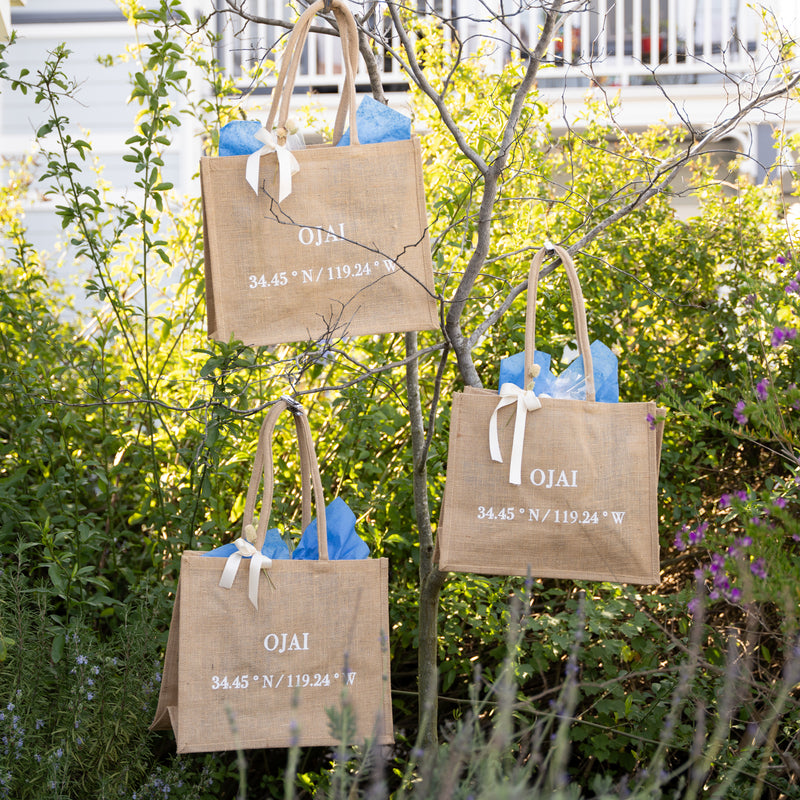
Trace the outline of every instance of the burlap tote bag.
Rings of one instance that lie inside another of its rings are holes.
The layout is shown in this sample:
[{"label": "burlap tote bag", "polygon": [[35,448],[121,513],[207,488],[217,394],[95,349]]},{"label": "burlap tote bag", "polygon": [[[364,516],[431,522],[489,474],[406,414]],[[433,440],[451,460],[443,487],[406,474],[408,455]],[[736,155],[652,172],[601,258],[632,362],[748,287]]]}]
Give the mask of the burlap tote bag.
[{"label": "burlap tote bag", "polygon": [[[237,541],[237,554],[228,558],[208,558],[202,552],[188,551],[182,555],[180,576],[170,629],[158,706],[152,728],[173,728],[179,753],[270,747],[333,745],[338,741],[331,728],[328,709],[355,717],[353,741],[393,742],[389,678],[388,560],[382,558],[345,561],[328,560],[326,520],[319,472],[307,419],[300,410],[294,413],[303,464],[303,530],[310,521],[309,483],[313,484],[320,556],[318,561],[272,560],[259,556],[267,529],[273,492],[272,435],[277,418],[288,403],[281,401],[272,408],[262,426],[244,514],[242,539]],[[250,526],[263,474],[263,501],[257,530]],[[220,585],[223,570],[236,567],[230,589]],[[248,533],[256,540],[254,549],[243,542]]]},{"label": "burlap tote bag", "polygon": [[415,139],[360,145],[356,123],[354,77],[358,62],[358,37],[353,16],[341,0],[332,0],[343,47],[345,77],[333,140],[337,143],[349,116],[350,144],[345,146],[321,145],[289,152],[285,145],[289,103],[304,41],[314,15],[324,6],[322,0],[309,7],[296,23],[286,49],[265,128],[259,132],[266,146],[252,155],[203,158],[201,163],[208,335],[226,342],[231,336],[253,345],[430,329],[438,326],[419,141]]},{"label": "burlap tote bag", "polygon": [[[583,296],[574,264],[565,249],[555,248],[569,277],[579,352],[584,358],[587,400],[538,398],[532,390],[504,384],[499,392],[469,388],[453,397],[445,490],[437,540],[438,560],[441,570],[487,574],[599,580],[648,584],[659,582],[657,491],[664,412],[651,402],[597,403]],[[528,286],[524,375],[531,377],[535,347],[536,295],[545,249],[533,258]]]}]

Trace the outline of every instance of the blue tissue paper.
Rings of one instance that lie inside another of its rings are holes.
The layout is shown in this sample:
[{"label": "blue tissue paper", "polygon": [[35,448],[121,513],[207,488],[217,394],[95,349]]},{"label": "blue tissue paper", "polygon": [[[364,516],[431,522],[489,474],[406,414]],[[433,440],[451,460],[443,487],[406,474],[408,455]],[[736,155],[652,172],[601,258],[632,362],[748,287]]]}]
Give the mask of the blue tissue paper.
[{"label": "blue tissue paper", "polygon": [[[291,554],[288,547],[281,537],[279,530],[274,528],[267,531],[264,544],[261,550],[262,555],[274,559],[282,559],[287,560],[291,559]],[[237,551],[236,545],[232,542],[214,549],[204,554],[205,556],[220,557],[226,558]]]},{"label": "blue tissue paper", "polygon": [[[534,354],[534,363],[539,366],[540,372],[534,383],[534,390],[537,396],[547,396],[552,398],[586,400],[583,359],[580,355],[556,376],[551,373],[551,354],[536,350]],[[603,343],[597,340],[590,345],[595,383],[595,398],[597,402],[614,403],[619,401],[618,370],[618,361],[616,355]],[[501,360],[499,384],[511,383],[525,389],[524,373],[524,351]]]},{"label": "blue tissue paper", "polygon": [[[328,540],[328,556],[330,560],[355,560],[367,558],[369,554],[369,547],[358,535],[355,530],[356,517],[341,498],[335,498],[326,508],[326,520]],[[291,554],[278,529],[268,529],[261,553],[272,559],[319,560],[316,517],[306,528],[296,549]],[[227,557],[234,553],[237,549],[234,543],[228,543],[203,554],[206,556]]]},{"label": "blue tissue paper", "polygon": [[[364,95],[356,111],[356,119],[359,143],[366,144],[411,139],[411,119],[400,113],[377,101],[369,95]],[[350,141],[349,127],[344,133],[337,146],[349,145]]]},{"label": "blue tissue paper", "polygon": [[253,120],[236,120],[228,123],[220,130],[219,141],[219,156],[248,155],[264,146],[255,137],[255,133],[262,127],[260,122]]},{"label": "blue tissue paper", "polygon": [[[369,554],[369,547],[358,535],[355,530],[356,517],[341,498],[335,498],[326,508],[326,519],[328,546],[328,556],[330,560],[355,560],[367,558]],[[299,544],[292,554],[293,560],[319,560],[317,525],[315,518],[304,531]]]},{"label": "blue tissue paper", "polygon": [[[365,94],[358,107],[356,113],[359,142],[365,144],[409,139],[411,135],[411,119]],[[262,126],[261,122],[254,120],[236,120],[229,122],[220,129],[219,140],[219,156],[247,155],[259,149],[264,145],[255,138],[256,133]],[[290,137],[289,148],[293,150],[301,147],[299,136]],[[349,145],[350,141],[349,128],[344,133],[337,146]]]}]

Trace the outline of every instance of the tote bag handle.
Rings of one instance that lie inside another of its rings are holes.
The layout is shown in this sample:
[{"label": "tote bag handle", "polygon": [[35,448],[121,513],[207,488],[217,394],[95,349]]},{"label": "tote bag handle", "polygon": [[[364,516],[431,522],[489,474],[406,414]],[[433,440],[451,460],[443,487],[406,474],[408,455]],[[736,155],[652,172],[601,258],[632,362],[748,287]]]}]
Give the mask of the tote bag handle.
[{"label": "tote bag handle", "polygon": [[291,409],[295,424],[300,454],[300,468],[302,479],[302,531],[311,523],[311,491],[312,485],[317,514],[317,533],[320,560],[328,561],[326,513],[320,474],[312,436],[307,416],[300,406],[281,398],[270,410],[261,427],[246,500],[242,526],[243,536],[246,527],[252,524],[259,487],[263,479],[262,506],[257,528],[255,545],[259,553],[264,543],[269,523],[274,490],[274,469],[272,447],[272,440],[277,419],[284,410]]},{"label": "tote bag handle", "polygon": [[[324,0],[318,0],[303,12],[294,26],[282,58],[279,76],[272,94],[272,103],[265,127],[269,132],[277,120],[277,129],[279,143],[283,144],[286,136],[286,123],[289,113],[289,106],[300,61],[307,36],[314,17],[325,5]],[[357,28],[353,15],[342,0],[332,0],[333,13],[338,23],[345,73],[345,78],[333,133],[333,144],[337,143],[343,134],[345,119],[350,118],[350,143],[357,146],[355,74],[357,70],[359,53]]]},{"label": "tote bag handle", "polygon": [[[572,301],[574,322],[579,353],[583,358],[586,387],[586,401],[595,402],[595,389],[592,358],[589,342],[585,303],[578,275],[572,259],[566,250],[559,246],[554,246],[555,252],[559,257],[567,273]],[[531,378],[534,362],[536,311],[537,293],[541,267],[548,250],[547,248],[541,248],[534,257],[531,264],[528,281],[525,336],[525,375],[526,387]]]}]

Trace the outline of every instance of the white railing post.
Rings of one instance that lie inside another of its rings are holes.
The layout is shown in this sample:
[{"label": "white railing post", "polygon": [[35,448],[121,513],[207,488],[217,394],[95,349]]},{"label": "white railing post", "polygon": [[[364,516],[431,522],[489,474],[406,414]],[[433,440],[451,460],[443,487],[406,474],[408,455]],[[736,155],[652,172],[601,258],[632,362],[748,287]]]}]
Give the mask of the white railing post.
[{"label": "white railing post", "polygon": [[[674,65],[678,63],[677,57],[678,53],[677,20],[677,0],[669,0],[668,5],[667,36],[667,60],[669,64]],[[660,38],[659,40],[659,51],[660,49]]]},{"label": "white railing post", "polygon": [[713,54],[712,23],[711,4],[711,0],[703,0],[703,37],[702,56],[706,61],[710,60]]},{"label": "white railing post", "polygon": [[633,0],[632,29],[632,48],[631,52],[635,65],[639,65],[642,61],[642,35],[643,31],[642,4],[643,0]]},{"label": "white railing post", "polygon": [[696,26],[697,0],[685,0],[684,7],[685,8],[683,29],[685,38],[685,44],[687,63],[694,60],[695,52]]},{"label": "white railing post", "polygon": [[615,27],[614,31],[615,41],[615,67],[618,72],[620,83],[627,84],[625,62],[625,9],[624,0],[615,0],[613,7],[614,11]]},{"label": "white railing post", "polygon": [[578,59],[578,63],[585,63],[590,60],[591,36],[591,25],[592,11],[590,8],[580,13],[580,50]]},{"label": "white railing post", "polygon": [[651,68],[655,68],[659,62],[660,36],[660,15],[659,0],[650,0],[650,20],[649,43],[649,63]]},{"label": "white railing post", "polygon": [[598,51],[597,56],[601,60],[605,60],[608,56],[608,31],[607,27],[608,19],[608,13],[607,0],[598,0],[598,23],[599,27],[597,39],[598,45]]}]

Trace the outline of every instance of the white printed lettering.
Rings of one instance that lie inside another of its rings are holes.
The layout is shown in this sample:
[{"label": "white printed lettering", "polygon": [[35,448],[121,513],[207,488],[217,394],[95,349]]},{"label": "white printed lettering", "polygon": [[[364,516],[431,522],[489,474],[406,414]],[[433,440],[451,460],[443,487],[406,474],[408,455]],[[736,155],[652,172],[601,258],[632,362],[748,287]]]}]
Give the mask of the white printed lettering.
[{"label": "white printed lettering", "polygon": [[[281,654],[288,650],[290,651],[295,650],[308,650],[308,639],[309,633],[305,632],[299,635],[296,633],[290,634],[285,632],[280,634],[271,633],[266,636],[264,640],[264,647],[269,652],[274,652]],[[300,637],[298,636],[302,636],[302,646]]]},{"label": "white printed lettering", "polygon": [[577,488],[577,470],[571,470],[571,483],[566,470],[561,470],[556,477],[556,469],[543,470],[539,468],[536,468],[530,472],[530,480],[533,485],[549,489],[554,487]]},{"label": "white printed lettering", "polygon": [[[313,244],[316,246],[329,243],[342,241],[344,237],[344,223],[338,223],[339,233],[337,234],[333,225],[322,226],[318,227],[301,227],[298,232],[298,237],[301,244],[305,246],[309,246]],[[323,240],[323,233],[326,234]]]}]

